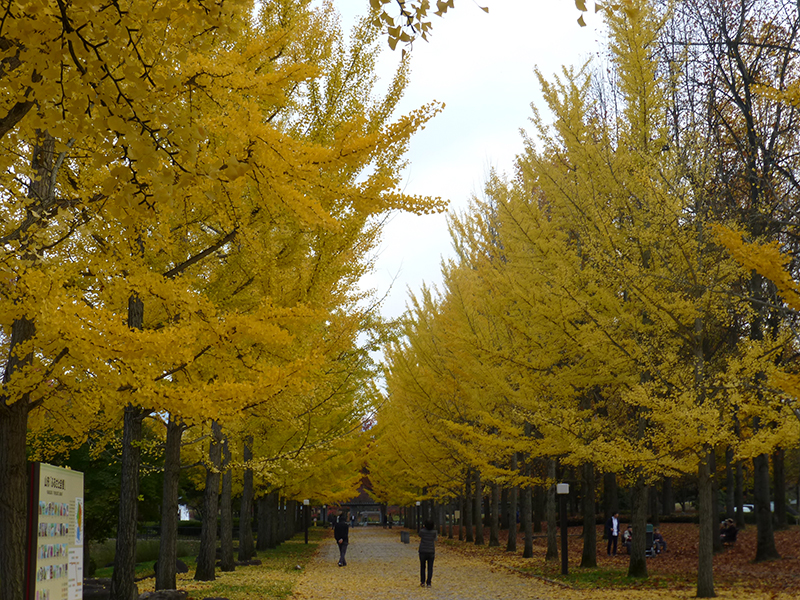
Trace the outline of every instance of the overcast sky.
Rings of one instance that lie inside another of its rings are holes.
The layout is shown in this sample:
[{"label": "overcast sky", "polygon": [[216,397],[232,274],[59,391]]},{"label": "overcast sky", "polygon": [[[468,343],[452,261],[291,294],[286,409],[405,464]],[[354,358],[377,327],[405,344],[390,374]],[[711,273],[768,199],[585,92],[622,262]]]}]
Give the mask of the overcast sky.
[{"label": "overcast sky", "polygon": [[[580,28],[576,21],[579,15],[573,0],[480,0],[480,6],[489,6],[488,15],[472,0],[458,0],[444,18],[433,17],[433,35],[430,41],[414,43],[410,85],[399,110],[403,113],[435,99],[446,104],[446,109],[412,140],[403,186],[408,193],[437,196],[450,200],[451,210],[462,211],[473,194],[479,194],[490,167],[510,174],[515,156],[522,151],[521,128],[530,130],[531,103],[542,106],[533,69],[537,66],[546,77],[561,70],[562,65],[581,65],[600,49],[597,16],[587,13],[587,27]],[[409,289],[417,294],[423,283],[439,285],[441,256],[452,256],[445,215],[419,216],[396,214],[386,228],[375,273],[363,282],[383,294],[391,287],[381,313],[388,318],[398,317],[405,309]],[[346,31],[357,15],[366,13],[370,0],[335,0]],[[389,81],[393,65],[399,58],[399,45],[396,54],[387,49],[381,67]]]}]

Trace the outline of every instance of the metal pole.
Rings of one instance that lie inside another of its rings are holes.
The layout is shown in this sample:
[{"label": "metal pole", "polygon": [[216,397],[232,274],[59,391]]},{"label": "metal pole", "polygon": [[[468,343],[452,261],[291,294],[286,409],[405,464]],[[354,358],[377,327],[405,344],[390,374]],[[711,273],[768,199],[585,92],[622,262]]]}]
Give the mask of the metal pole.
[{"label": "metal pole", "polygon": [[568,575],[568,549],[567,526],[567,494],[561,494],[561,542],[562,564],[562,569],[561,571],[562,575]]},{"label": "metal pole", "polygon": [[304,532],[304,543],[308,545],[308,539],[309,517],[310,501],[307,499],[303,499],[303,510]]}]

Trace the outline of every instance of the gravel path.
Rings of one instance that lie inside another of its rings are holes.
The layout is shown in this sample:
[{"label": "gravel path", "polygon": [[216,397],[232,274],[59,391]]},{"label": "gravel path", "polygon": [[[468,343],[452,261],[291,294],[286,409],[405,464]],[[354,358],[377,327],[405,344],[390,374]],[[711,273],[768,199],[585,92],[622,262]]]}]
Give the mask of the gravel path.
[{"label": "gravel path", "polygon": [[412,532],[410,545],[401,543],[399,529],[385,530],[381,528],[353,528],[350,533],[346,567],[337,567],[338,553],[332,538],[326,539],[296,586],[293,598],[299,600],[393,600],[401,599],[448,600],[486,599],[517,600],[526,599],[549,600],[558,596],[558,589],[538,580],[520,576],[505,569],[494,569],[485,562],[458,554],[437,543],[432,588],[420,588],[419,583],[418,538]]}]

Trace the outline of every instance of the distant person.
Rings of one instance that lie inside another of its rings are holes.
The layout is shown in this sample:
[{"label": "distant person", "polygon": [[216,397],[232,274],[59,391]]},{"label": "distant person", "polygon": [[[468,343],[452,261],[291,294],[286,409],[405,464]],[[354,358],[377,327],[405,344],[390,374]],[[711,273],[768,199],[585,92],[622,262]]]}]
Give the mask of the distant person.
[{"label": "distant person", "polygon": [[722,522],[720,532],[721,541],[725,544],[730,544],[735,543],[738,532],[733,519],[728,519]]},{"label": "distant person", "polygon": [[[431,587],[431,584],[435,554],[435,545],[438,535],[432,520],[425,521],[424,528],[419,530],[420,542],[419,547],[420,573],[421,587]],[[427,578],[426,575],[426,564],[427,566]]]},{"label": "distant person", "polygon": [[667,545],[665,539],[661,533],[659,528],[654,528],[653,537],[653,545],[657,554],[661,552],[667,550]]},{"label": "distant person", "polygon": [[349,541],[349,528],[346,516],[341,514],[338,521],[334,527],[334,537],[339,547],[340,556],[338,566],[346,566],[346,553]]},{"label": "distant person", "polygon": [[625,531],[622,536],[622,544],[625,549],[630,556],[632,549],[632,526],[628,525]]},{"label": "distant person", "polygon": [[605,533],[608,540],[607,553],[609,556],[616,555],[618,542],[619,530],[619,513],[615,511],[607,521],[605,525]]}]

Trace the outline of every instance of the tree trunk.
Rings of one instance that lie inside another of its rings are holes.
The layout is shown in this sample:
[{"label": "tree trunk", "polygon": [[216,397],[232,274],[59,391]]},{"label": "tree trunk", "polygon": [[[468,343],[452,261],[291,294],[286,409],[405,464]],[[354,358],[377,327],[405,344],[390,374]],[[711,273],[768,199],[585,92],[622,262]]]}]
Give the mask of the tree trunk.
[{"label": "tree trunk", "polygon": [[[708,456],[709,474],[711,481],[711,523],[720,523],[719,504],[719,489],[717,477],[716,460],[716,452],[714,448],[711,448]],[[723,552],[724,548],[721,537],[717,535],[712,536],[713,553]]]},{"label": "tree trunk", "polygon": [[287,539],[286,506],[285,499],[280,494],[280,492],[276,492],[277,504],[275,509],[276,513],[275,522],[277,526],[277,534],[275,540],[278,545],[282,544]]},{"label": "tree trunk", "polygon": [[253,436],[247,436],[244,441],[243,454],[244,469],[243,476],[243,486],[240,509],[239,544],[238,560],[243,561],[251,559],[255,554],[253,543],[252,524],[253,502],[253,489],[254,477],[251,463],[252,459],[252,452]]},{"label": "tree trunk", "polygon": [[770,487],[769,458],[767,454],[761,454],[753,459],[754,473],[754,490],[757,532],[757,541],[755,562],[761,562],[780,558],[775,545],[770,502]]},{"label": "tree trunk", "polygon": [[499,527],[500,523],[499,519],[500,511],[500,485],[494,481],[491,485],[491,496],[490,519],[490,532],[489,547],[500,546],[499,537]]},{"label": "tree trunk", "polygon": [[280,497],[279,492],[273,491],[268,494],[267,509],[269,533],[269,548],[273,549],[279,546],[281,542],[280,537]]},{"label": "tree trunk", "polygon": [[[4,331],[3,346],[8,348],[0,393],[0,599],[22,600],[24,596],[27,511],[27,477],[26,436],[30,403],[30,392],[25,392],[17,397],[7,395],[9,386],[18,371],[31,364],[33,357],[33,349],[21,356],[17,351],[20,345],[32,341],[36,334],[35,322],[23,315],[14,319],[11,325],[10,338],[6,338],[8,330]],[[29,197],[32,201],[29,209],[44,212],[51,209],[55,200],[56,161],[55,138],[44,132],[32,146],[31,171],[33,175],[30,180]],[[36,256],[26,242],[18,250],[31,259],[30,269],[36,269]]]},{"label": "tree trunk", "polygon": [[[746,527],[743,508],[744,498],[744,464],[742,460],[735,461],[735,490],[736,524],[737,529],[742,530]],[[737,414],[734,412],[734,431],[738,439],[741,438],[741,426]]]},{"label": "tree trunk", "polygon": [[465,541],[469,543],[474,542],[473,527],[473,514],[472,479],[471,471],[467,472],[465,487],[465,528],[466,532]]},{"label": "tree trunk", "polygon": [[[123,424],[123,441],[121,471],[120,502],[114,564],[110,595],[111,600],[131,600],[139,595],[135,579],[138,498],[139,494],[139,476],[141,457],[140,443],[142,439],[142,423],[145,416],[145,411],[130,404],[124,409]],[[143,301],[133,294],[128,300],[128,326],[134,330],[143,328],[144,307]]]},{"label": "tree trunk", "polygon": [[453,539],[454,537],[453,531],[455,518],[454,511],[454,504],[452,499],[448,505],[449,518],[448,521],[449,528],[448,526],[448,539]]},{"label": "tree trunk", "polygon": [[726,477],[726,519],[734,519],[736,507],[735,502],[735,480],[733,459],[734,453],[732,447],[728,446],[725,453]]},{"label": "tree trunk", "polygon": [[257,501],[257,529],[256,550],[261,551],[265,550],[270,547],[271,529],[271,525],[269,515],[269,494],[260,497]]},{"label": "tree trunk", "polygon": [[[289,505],[287,500],[283,497],[279,497],[278,508],[278,513],[279,531],[278,540],[281,544],[290,538],[289,531],[289,522],[288,513]],[[348,521],[350,516],[348,515]]]},{"label": "tree trunk", "polygon": [[547,542],[546,561],[558,561],[559,557],[558,545],[557,520],[556,477],[556,463],[555,459],[547,459],[548,481],[549,484],[547,489],[546,504]]},{"label": "tree trunk", "polygon": [[[508,537],[506,551],[511,552],[516,552],[517,548],[517,520],[518,486],[514,486],[509,489],[507,507]],[[511,455],[510,470],[515,473],[518,467],[517,455],[516,452]],[[531,512],[529,507],[528,513]]]},{"label": "tree trunk", "polygon": [[500,507],[499,513],[500,515],[500,528],[504,530],[509,530],[509,523],[510,523],[508,518],[509,514],[508,508],[509,498],[509,489],[505,486],[501,486]]},{"label": "tree trunk", "polygon": [[660,526],[660,504],[659,500],[658,489],[656,485],[649,486],[648,495],[649,506],[650,520],[654,527]]},{"label": "tree trunk", "polygon": [[[298,504],[296,500],[291,500],[287,502],[286,507],[287,523],[289,526],[285,539],[288,540],[293,538],[296,532],[296,527],[297,523],[295,515],[297,514],[297,508]],[[351,523],[355,521],[351,521]]]},{"label": "tree trunk", "polygon": [[643,476],[638,475],[631,492],[633,538],[628,573],[628,577],[644,578],[648,576],[645,553],[647,516],[647,489]]},{"label": "tree trunk", "polygon": [[235,562],[233,544],[232,486],[232,473],[230,464],[231,460],[228,437],[224,435],[222,445],[222,490],[220,498],[220,541],[221,545],[220,566],[221,570],[226,572],[235,571]]},{"label": "tree trunk", "polygon": [[175,415],[170,414],[167,426],[164,457],[164,472],[163,477],[159,553],[156,573],[155,590],[176,589],[177,534],[178,520],[180,461],[181,441],[185,427],[180,419],[176,419]]},{"label": "tree trunk", "polygon": [[709,446],[705,446],[698,468],[699,521],[700,525],[698,553],[698,568],[697,597],[702,598],[715,597],[713,571],[714,538],[719,538],[715,531],[714,507],[715,501],[713,493],[713,481],[714,449]]},{"label": "tree trunk", "polygon": [[484,528],[482,516],[482,488],[483,490],[480,471],[476,469],[475,472],[474,497],[474,519],[476,524],[475,531],[475,545],[484,545]]},{"label": "tree trunk", "polygon": [[27,512],[26,439],[29,400],[26,396],[10,405],[0,402],[0,541],[0,598],[16,600],[24,600],[25,573],[26,525]]},{"label": "tree trunk", "polygon": [[675,510],[675,503],[673,490],[672,479],[668,477],[663,479],[662,486],[662,509],[664,515],[671,515]]},{"label": "tree trunk", "polygon": [[299,526],[300,522],[297,517],[300,513],[300,503],[296,500],[291,500],[287,506],[288,514],[292,516],[290,523],[289,535],[288,535],[287,539],[293,538],[299,530]]},{"label": "tree trunk", "polygon": [[201,581],[215,581],[216,546],[217,540],[217,520],[219,509],[219,494],[220,476],[219,471],[221,463],[222,445],[222,431],[217,421],[212,421],[212,436],[209,448],[209,466],[206,474],[201,531],[201,540],[194,579]]},{"label": "tree trunk", "polygon": [[140,408],[129,405],[124,409],[123,424],[123,439],[121,469],[121,479],[118,522],[113,574],[112,575],[110,596],[111,600],[131,600],[138,597],[138,591],[135,581],[138,499],[139,495],[139,476],[141,456],[142,425],[146,412]]},{"label": "tree trunk", "polygon": [[595,505],[595,484],[594,465],[590,463],[583,464],[583,550],[580,566],[586,568],[595,568],[597,565],[597,539]]},{"label": "tree trunk", "polygon": [[464,540],[465,517],[465,498],[463,494],[459,498],[459,514],[458,537],[459,542]]},{"label": "tree trunk", "polygon": [[542,522],[546,520],[545,508],[546,498],[545,490],[542,485],[537,485],[532,489],[533,513],[533,533],[540,533],[543,531]]},{"label": "tree trunk", "polygon": [[[619,505],[618,488],[616,474],[612,472],[603,474],[603,510],[604,508],[603,519],[605,524],[611,516],[619,511]],[[605,538],[605,529],[604,536]]]},{"label": "tree trunk", "polygon": [[774,503],[774,509],[775,525],[777,529],[784,529],[788,527],[786,500],[785,459],[785,450],[779,447],[772,455],[773,469]]}]

